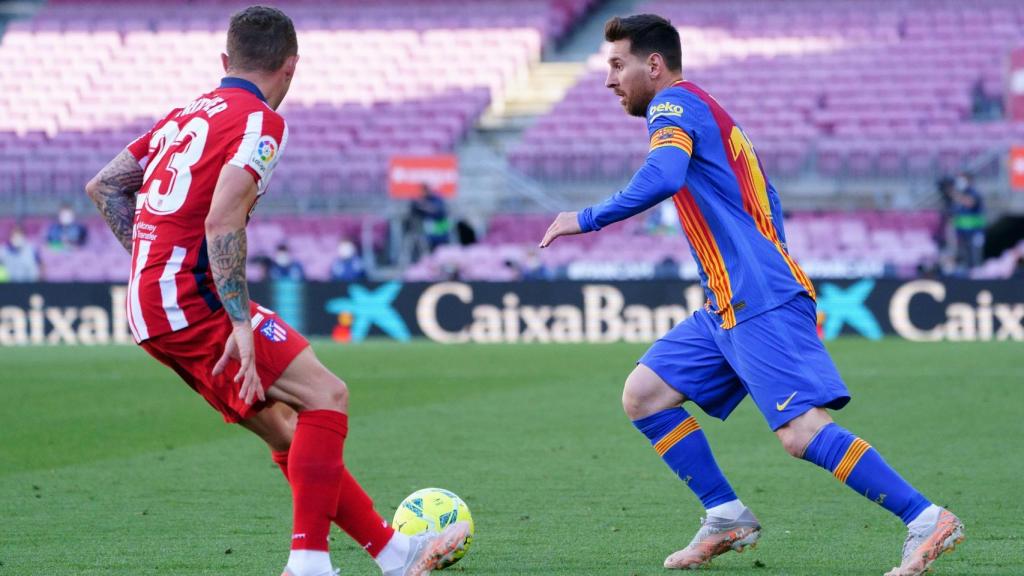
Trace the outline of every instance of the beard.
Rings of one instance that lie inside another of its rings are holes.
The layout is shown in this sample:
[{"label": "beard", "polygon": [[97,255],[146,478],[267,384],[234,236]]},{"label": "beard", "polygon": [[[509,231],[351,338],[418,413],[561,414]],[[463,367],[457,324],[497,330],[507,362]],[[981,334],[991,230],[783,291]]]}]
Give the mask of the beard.
[{"label": "beard", "polygon": [[654,92],[647,92],[643,93],[637,94],[635,98],[628,99],[626,103],[626,111],[630,116],[639,117],[646,117],[647,109],[654,96]]}]

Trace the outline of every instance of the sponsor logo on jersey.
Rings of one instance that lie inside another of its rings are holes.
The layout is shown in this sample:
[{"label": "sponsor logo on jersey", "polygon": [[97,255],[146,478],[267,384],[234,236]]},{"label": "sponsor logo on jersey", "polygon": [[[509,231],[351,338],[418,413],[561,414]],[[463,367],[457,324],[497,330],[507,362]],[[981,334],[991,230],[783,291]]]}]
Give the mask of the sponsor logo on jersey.
[{"label": "sponsor logo on jersey", "polygon": [[251,161],[260,172],[264,176],[269,169],[278,151],[278,144],[274,138],[268,135],[264,135],[258,141]]},{"label": "sponsor logo on jersey", "polygon": [[683,106],[669,102],[663,102],[659,104],[650,106],[647,114],[649,123],[660,117],[681,117],[683,113]]},{"label": "sponsor logo on jersey", "polygon": [[270,318],[266,322],[259,330],[261,335],[271,342],[276,342],[278,343],[287,341],[287,332],[274,318]]}]

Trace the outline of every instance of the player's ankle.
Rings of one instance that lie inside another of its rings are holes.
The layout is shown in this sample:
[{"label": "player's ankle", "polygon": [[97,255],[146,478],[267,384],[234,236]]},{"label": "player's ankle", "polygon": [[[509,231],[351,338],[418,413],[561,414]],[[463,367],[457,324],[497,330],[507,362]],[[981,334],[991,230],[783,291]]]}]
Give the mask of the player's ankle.
[{"label": "player's ankle", "polygon": [[333,569],[330,561],[330,557],[328,551],[297,549],[293,549],[290,554],[287,565],[287,570],[294,576],[320,576],[332,574]]},{"label": "player's ankle", "polygon": [[384,573],[401,568],[406,562],[411,544],[410,537],[395,530],[393,535],[383,549],[374,559],[377,564]]},{"label": "player's ankle", "polygon": [[737,499],[705,509],[707,517],[713,517],[731,520],[737,519],[743,512],[745,507],[739,499]]}]

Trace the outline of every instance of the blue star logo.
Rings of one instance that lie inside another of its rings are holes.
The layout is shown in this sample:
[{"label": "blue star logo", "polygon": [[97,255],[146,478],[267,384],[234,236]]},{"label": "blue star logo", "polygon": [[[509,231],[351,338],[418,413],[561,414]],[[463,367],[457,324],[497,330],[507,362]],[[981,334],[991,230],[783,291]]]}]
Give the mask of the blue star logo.
[{"label": "blue star logo", "polygon": [[404,321],[393,307],[393,302],[402,288],[402,283],[392,281],[382,285],[374,291],[360,285],[351,285],[349,289],[349,297],[333,298],[326,303],[326,310],[333,314],[350,313],[353,318],[351,333],[352,341],[359,342],[365,339],[370,329],[375,325],[388,335],[396,340],[404,342],[410,340],[411,335]]},{"label": "blue star logo", "polygon": [[882,331],[874,316],[866,307],[866,300],[875,286],[875,281],[870,279],[864,279],[844,289],[830,283],[823,284],[819,293],[817,301],[818,306],[825,314],[825,320],[823,330],[826,339],[831,340],[839,335],[844,325],[848,325],[865,337],[874,340],[881,339]]}]

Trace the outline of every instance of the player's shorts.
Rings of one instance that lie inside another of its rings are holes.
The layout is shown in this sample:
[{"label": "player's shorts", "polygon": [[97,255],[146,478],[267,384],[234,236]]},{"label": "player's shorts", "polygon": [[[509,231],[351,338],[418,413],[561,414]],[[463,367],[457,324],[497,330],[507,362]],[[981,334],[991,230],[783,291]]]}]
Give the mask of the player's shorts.
[{"label": "player's shorts", "polygon": [[[228,336],[232,333],[232,324],[224,310],[220,309],[206,318],[181,330],[164,334],[142,342],[141,346],[151,355],[172,369],[229,422],[245,420],[273,402],[256,400],[249,406],[239,396],[241,382],[233,382],[241,364],[233,358],[219,376],[212,376],[213,368],[223,353]],[[274,384],[297,355],[309,345],[306,339],[270,310],[251,302],[250,311],[253,326],[256,369],[264,391]]]},{"label": "player's shorts", "polygon": [[654,371],[662,380],[694,402],[706,413],[724,420],[749,393],[773,431],[816,406],[839,410],[850,401],[849,393],[827,351],[818,336],[815,302],[809,297],[801,294],[784,304],[740,323],[730,330],[723,329],[716,315],[702,308],[654,343],[639,362]]}]

